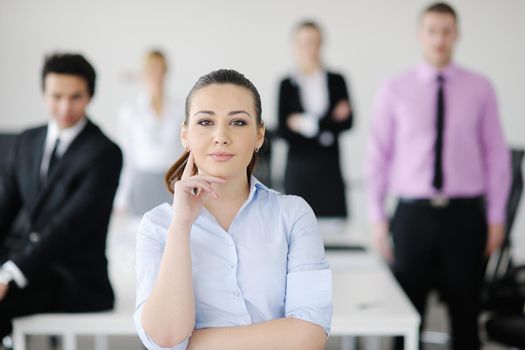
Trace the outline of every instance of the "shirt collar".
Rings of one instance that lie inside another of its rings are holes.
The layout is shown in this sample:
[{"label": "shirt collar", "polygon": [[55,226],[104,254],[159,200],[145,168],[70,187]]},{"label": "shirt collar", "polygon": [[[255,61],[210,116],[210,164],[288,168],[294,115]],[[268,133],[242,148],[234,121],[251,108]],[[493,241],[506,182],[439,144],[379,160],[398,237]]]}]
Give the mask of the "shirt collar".
[{"label": "shirt collar", "polygon": [[80,133],[83,130],[87,123],[87,117],[83,117],[81,120],[71,127],[62,129],[59,128],[55,120],[51,119],[48,123],[48,127],[47,144],[54,144],[57,138],[60,138],[60,153],[63,153]]},{"label": "shirt collar", "polygon": [[[251,174],[250,181],[250,189],[249,194],[247,199],[241,207],[238,213],[241,213],[244,209],[247,206],[254,200],[256,192],[260,190],[278,193],[278,192],[268,188],[252,175]],[[204,206],[203,206],[201,210],[200,215],[202,215],[213,218],[213,217],[207,210]]]},{"label": "shirt collar", "polygon": [[437,78],[440,74],[446,81],[453,77],[456,70],[455,64],[451,62],[446,66],[440,69],[438,69],[427,62],[423,60],[417,67],[417,71],[422,80],[426,82],[433,82],[437,81]]},{"label": "shirt collar", "polygon": [[303,83],[307,81],[324,81],[322,80],[326,78],[327,73],[325,69],[324,68],[320,68],[320,69],[316,71],[311,74],[306,74],[298,69],[294,70],[291,75],[292,81],[297,84]]},{"label": "shirt collar", "polygon": [[243,207],[249,204],[253,199],[257,190],[270,191],[272,191],[252,175],[251,174],[250,181],[250,190],[249,195]]}]

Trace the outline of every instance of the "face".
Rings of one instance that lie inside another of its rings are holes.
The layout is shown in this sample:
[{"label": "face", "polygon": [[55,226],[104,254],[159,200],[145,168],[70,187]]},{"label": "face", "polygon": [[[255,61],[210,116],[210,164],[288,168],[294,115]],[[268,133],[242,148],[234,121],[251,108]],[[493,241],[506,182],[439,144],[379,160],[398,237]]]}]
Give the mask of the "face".
[{"label": "face", "polygon": [[91,99],[89,92],[88,85],[85,79],[79,76],[68,74],[49,73],[45,76],[44,83],[44,99],[49,112],[52,117],[56,122],[60,129],[72,127],[85,117],[86,112],[86,108]]},{"label": "face", "polygon": [[264,128],[257,124],[254,101],[252,94],[248,89],[231,84],[213,84],[195,91],[191,99],[189,109],[188,124],[183,126],[181,135],[183,143],[193,154],[199,172],[227,179],[246,175],[246,170],[252,158],[254,150],[262,145],[264,138]]},{"label": "face", "polygon": [[440,68],[447,65],[450,61],[452,57],[454,46],[457,40],[458,35],[456,23],[454,18],[451,14],[432,12],[430,12],[423,15],[419,33],[419,40],[422,48],[424,59],[433,66]]},{"label": "face", "polygon": [[146,87],[151,94],[156,94],[162,88],[164,81],[166,73],[166,66],[164,60],[158,57],[153,57],[148,59],[144,67],[143,73],[143,77]]},{"label": "face", "polygon": [[300,66],[304,67],[308,67],[319,64],[320,60],[321,38],[321,34],[316,29],[308,27],[304,27],[297,30],[295,34],[294,48],[297,61]]}]

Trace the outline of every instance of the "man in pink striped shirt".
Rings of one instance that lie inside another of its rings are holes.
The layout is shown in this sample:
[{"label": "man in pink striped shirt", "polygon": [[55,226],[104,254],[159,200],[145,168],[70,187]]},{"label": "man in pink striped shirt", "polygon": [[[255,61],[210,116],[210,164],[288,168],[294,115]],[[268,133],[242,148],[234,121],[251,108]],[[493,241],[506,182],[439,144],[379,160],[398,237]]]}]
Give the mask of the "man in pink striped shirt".
[{"label": "man in pink striped shirt", "polygon": [[[495,92],[486,78],[456,65],[451,61],[458,35],[456,12],[448,4],[436,3],[425,9],[420,18],[419,39],[422,48],[423,60],[417,67],[386,82],[379,91],[375,105],[367,161],[369,215],[373,225],[373,241],[377,249],[391,264],[397,279],[423,318],[427,296],[430,290],[436,288],[448,306],[451,323],[453,350],[479,349],[478,321],[479,307],[479,295],[486,257],[499,247],[504,237],[504,225],[506,202],[510,185],[510,154],[506,146],[499,118]],[[384,207],[385,197],[389,193],[398,198],[398,203],[390,225]]]}]

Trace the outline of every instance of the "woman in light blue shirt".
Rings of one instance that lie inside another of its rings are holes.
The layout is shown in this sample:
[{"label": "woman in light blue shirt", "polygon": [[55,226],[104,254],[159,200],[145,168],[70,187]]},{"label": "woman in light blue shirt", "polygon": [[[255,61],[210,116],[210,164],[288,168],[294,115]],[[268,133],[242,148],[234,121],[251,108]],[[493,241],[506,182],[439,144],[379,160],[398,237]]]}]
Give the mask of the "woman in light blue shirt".
[{"label": "woman in light blue shirt", "polygon": [[174,194],[172,206],[164,203],[145,214],[139,228],[137,244],[137,298],[134,318],[139,336],[148,349],[323,349],[330,329],[332,312],[331,295],[331,275],[313,211],[304,200],[296,196],[282,195],[266,187],[250,175],[257,159],[257,152],[264,140],[264,126],[262,121],[260,97],[254,85],[241,74],[232,70],[218,70],[201,77],[190,91],[186,101],[186,116],[182,127],[181,138],[186,151],[165,175],[168,187]]}]

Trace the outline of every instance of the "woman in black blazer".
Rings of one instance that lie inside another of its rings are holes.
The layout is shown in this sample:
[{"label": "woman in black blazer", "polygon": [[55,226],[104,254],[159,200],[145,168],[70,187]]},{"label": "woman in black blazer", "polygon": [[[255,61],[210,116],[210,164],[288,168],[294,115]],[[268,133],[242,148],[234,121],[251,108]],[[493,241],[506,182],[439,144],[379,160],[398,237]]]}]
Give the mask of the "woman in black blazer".
[{"label": "woman in black blazer", "polygon": [[321,42],[321,30],[315,22],[302,22],[297,27],[294,34],[294,46],[299,68],[292,74],[281,82],[279,97],[279,134],[288,141],[289,147],[284,185],[286,193],[302,196],[311,206],[318,217],[347,218],[345,194],[345,187],[340,168],[338,138],[339,134],[352,127],[353,117],[348,91],[343,77],[335,73],[327,72],[321,62],[320,54]]}]

